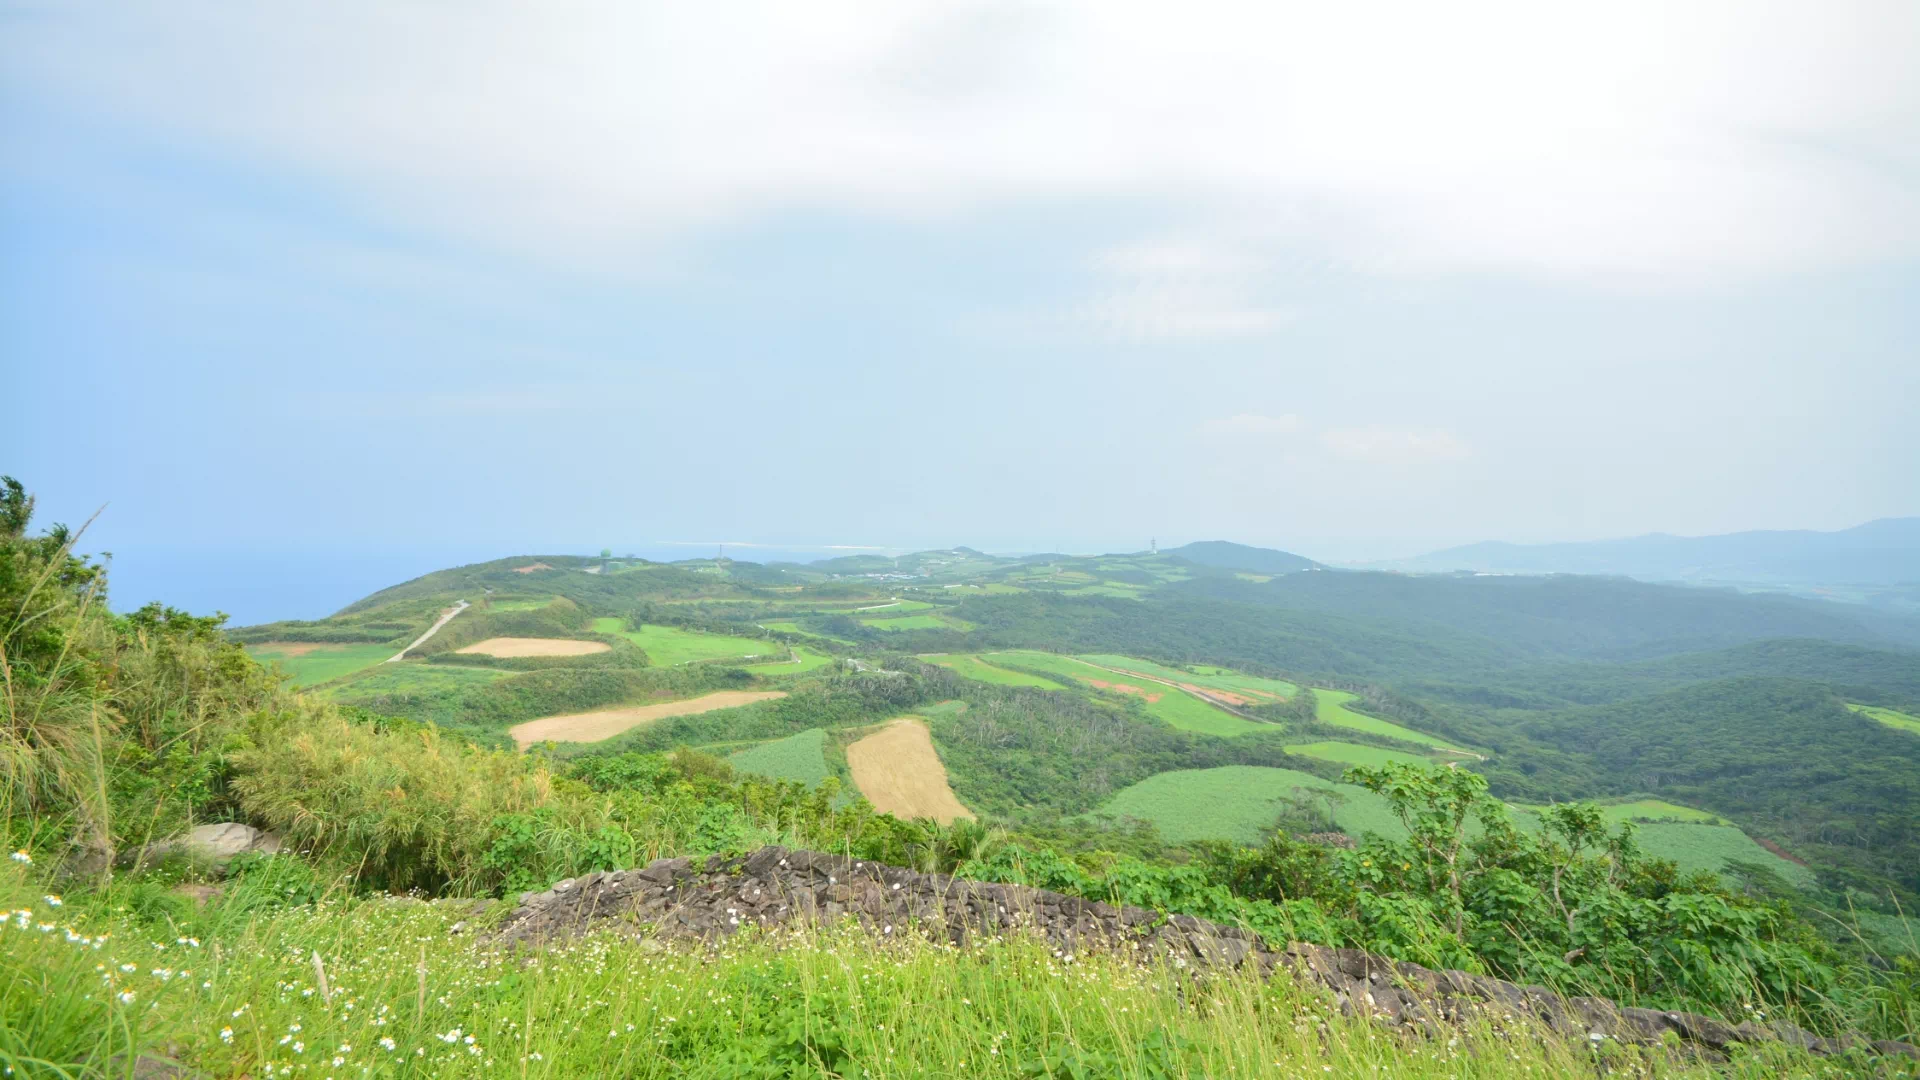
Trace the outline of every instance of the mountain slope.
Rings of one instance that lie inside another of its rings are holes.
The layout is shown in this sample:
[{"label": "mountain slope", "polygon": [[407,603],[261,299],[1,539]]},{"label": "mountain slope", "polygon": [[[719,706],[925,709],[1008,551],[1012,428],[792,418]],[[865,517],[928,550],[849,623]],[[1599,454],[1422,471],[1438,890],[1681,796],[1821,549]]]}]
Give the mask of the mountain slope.
[{"label": "mountain slope", "polygon": [[1421,571],[1468,570],[1486,572],[1617,574],[1660,580],[1882,584],[1920,581],[1920,517],[1881,519],[1841,531],[1755,531],[1696,537],[1661,534],[1602,541],[1526,545],[1490,541],[1452,548],[1389,564],[1392,568]]},{"label": "mountain slope", "polygon": [[1326,569],[1320,563],[1286,551],[1256,547],[1221,540],[1193,542],[1161,553],[1179,557],[1195,564],[1217,568],[1271,574],[1284,574],[1307,570]]},{"label": "mountain slope", "polygon": [[1385,621],[1411,633],[1452,631],[1489,639],[1526,656],[1625,661],[1724,648],[1768,638],[1811,638],[1878,648],[1906,648],[1920,643],[1920,626],[1850,605],[1638,582],[1626,579],[1576,576],[1524,577],[1411,576],[1376,572],[1334,572],[1287,575],[1262,584],[1228,579],[1195,580],[1170,587],[1169,592]]}]

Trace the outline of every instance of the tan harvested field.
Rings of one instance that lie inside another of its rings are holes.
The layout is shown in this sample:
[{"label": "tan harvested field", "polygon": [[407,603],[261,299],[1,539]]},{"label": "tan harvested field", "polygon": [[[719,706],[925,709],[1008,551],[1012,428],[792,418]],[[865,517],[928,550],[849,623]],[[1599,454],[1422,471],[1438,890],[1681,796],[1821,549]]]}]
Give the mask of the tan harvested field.
[{"label": "tan harvested field", "polygon": [[578,640],[510,637],[493,637],[456,650],[463,654],[480,654],[503,658],[555,657],[588,655],[610,651],[611,646],[603,642]]},{"label": "tan harvested field", "polygon": [[975,815],[960,803],[948,783],[946,771],[933,746],[925,721],[915,717],[904,717],[847,747],[847,759],[856,787],[877,810],[905,819],[930,817],[945,825],[959,818],[973,819]]},{"label": "tan harvested field", "polygon": [[546,717],[526,722],[511,728],[509,732],[521,749],[548,740],[559,742],[595,742],[609,738],[650,722],[676,716],[696,714],[788,696],[782,691],[720,691],[689,699],[642,706],[627,706],[584,713]]},{"label": "tan harvested field", "polygon": [[295,658],[304,656],[321,649],[337,649],[342,646],[325,643],[303,642],[289,642],[269,641],[252,647],[262,650],[281,652],[285,658]]}]

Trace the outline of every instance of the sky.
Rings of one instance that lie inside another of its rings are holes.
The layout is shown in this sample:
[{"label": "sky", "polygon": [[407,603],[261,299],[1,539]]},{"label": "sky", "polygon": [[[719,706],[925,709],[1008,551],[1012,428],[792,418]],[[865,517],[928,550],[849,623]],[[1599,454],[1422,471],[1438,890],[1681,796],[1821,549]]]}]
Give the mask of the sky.
[{"label": "sky", "polygon": [[151,591],[198,597],[234,565],[294,596],[291,566],[356,565],[361,579],[512,553],[760,544],[824,555],[859,549],[1118,550],[1222,537],[1339,561],[1396,557],[1477,540],[1543,541],[1766,528],[1831,528],[1920,512],[1920,12],[1912,3],[969,3],[232,3],[0,0],[0,458],[39,498],[43,519],[77,523],[105,506],[88,537]]}]

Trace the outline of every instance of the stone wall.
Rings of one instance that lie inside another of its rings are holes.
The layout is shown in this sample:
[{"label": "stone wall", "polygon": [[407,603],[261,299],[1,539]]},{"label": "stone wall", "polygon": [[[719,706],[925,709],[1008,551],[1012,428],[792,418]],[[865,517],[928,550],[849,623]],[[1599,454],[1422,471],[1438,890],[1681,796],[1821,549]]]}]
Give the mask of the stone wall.
[{"label": "stone wall", "polygon": [[829,854],[767,846],[746,857],[660,860],[638,870],[595,873],[526,895],[498,931],[501,942],[530,944],[602,928],[646,928],[666,939],[717,939],[745,926],[775,927],[797,922],[854,920],[876,936],[920,934],[963,946],[981,936],[1021,932],[1037,933],[1065,957],[1098,950],[1196,969],[1254,967],[1264,978],[1283,968],[1305,983],[1330,991],[1344,1013],[1369,1016],[1391,1027],[1432,1034],[1468,1017],[1527,1017],[1562,1037],[1652,1044],[1671,1037],[1703,1054],[1718,1055],[1733,1044],[1784,1041],[1823,1056],[1855,1048],[1920,1059],[1920,1049],[1895,1041],[1869,1043],[1852,1035],[1827,1040],[1785,1023],[1732,1025],[1698,1014],[1625,1007],[1597,998],[1565,998],[1549,990],[1456,971],[1438,971],[1353,950],[1294,943],[1276,952],[1246,929],[1034,889],[925,874]]}]

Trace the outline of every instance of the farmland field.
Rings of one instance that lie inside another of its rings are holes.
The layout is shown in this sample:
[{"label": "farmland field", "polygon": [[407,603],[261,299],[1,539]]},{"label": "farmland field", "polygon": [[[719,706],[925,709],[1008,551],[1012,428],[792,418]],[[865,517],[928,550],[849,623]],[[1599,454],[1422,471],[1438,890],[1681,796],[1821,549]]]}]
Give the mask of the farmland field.
[{"label": "farmland field", "polygon": [[948,669],[966,678],[995,685],[1035,687],[1045,689],[1063,689],[1061,684],[1033,675],[1008,670],[992,665],[978,656],[969,654],[954,654],[942,656],[930,656],[925,658],[928,662]]},{"label": "farmland field", "polygon": [[762,639],[704,633],[648,623],[636,631],[622,630],[622,620],[615,618],[594,619],[593,627],[596,632],[621,636],[640,646],[656,666],[669,666],[700,660],[710,660],[758,655],[777,655],[784,652],[784,646]]},{"label": "farmland field", "polygon": [[1298,688],[1288,682],[1247,675],[1224,668],[1198,666],[1191,672],[1168,667],[1148,660],[1108,654],[1091,654],[1079,658],[1098,665],[1213,690],[1221,690],[1253,700],[1291,697]]},{"label": "farmland field", "polygon": [[604,642],[566,639],[508,637],[488,638],[456,650],[458,653],[484,655],[501,658],[581,656],[607,652],[612,648]]},{"label": "farmland field", "polygon": [[730,755],[729,761],[737,770],[780,780],[790,780],[814,786],[832,775],[825,762],[824,753],[827,731],[816,728]]},{"label": "farmland field", "polygon": [[896,599],[875,604],[863,605],[854,609],[855,612],[862,614],[884,611],[890,614],[905,614],[929,609],[935,606],[926,601]]},{"label": "farmland field", "polygon": [[847,747],[847,760],[856,787],[877,810],[905,819],[929,817],[945,825],[959,818],[973,819],[974,815],[961,804],[951,789],[944,766],[934,748],[925,722],[917,717],[902,717]]},{"label": "farmland field", "polygon": [[[1725,824],[1719,816],[1703,810],[1657,799],[1641,799],[1628,802],[1603,804],[1601,808],[1607,821],[1615,825],[1628,821],[1674,821]],[[1537,812],[1544,808],[1538,805],[1510,803],[1516,811]]]},{"label": "farmland field", "polygon": [[1313,743],[1285,745],[1284,749],[1289,753],[1352,765],[1377,766],[1396,763],[1428,768],[1432,766],[1432,761],[1410,754],[1362,744],[1333,741],[1322,741]]},{"label": "farmland field", "polygon": [[521,748],[545,741],[566,742],[598,742],[659,719],[704,713],[787,696],[784,691],[716,691],[695,698],[656,704],[618,707],[573,714],[545,717],[513,726],[508,732]]},{"label": "farmland field", "polygon": [[1077,659],[1039,651],[1014,650],[986,655],[987,660],[1004,658],[1007,663],[1048,672],[1080,684],[1137,696],[1142,700],[1147,713],[1178,729],[1226,737],[1268,729],[1274,726],[1241,718],[1214,707],[1176,688],[1146,681],[1129,682],[1126,678]]},{"label": "farmland field", "polygon": [[750,668],[754,673],[766,677],[776,677],[797,674],[817,669],[835,662],[833,657],[802,647],[795,646],[792,653],[799,658],[799,664],[788,661],[755,664]]},{"label": "farmland field", "polygon": [[1157,774],[1117,792],[1096,814],[1153,822],[1165,839],[1176,844],[1213,838],[1257,845],[1268,835],[1288,800],[1299,794],[1311,797],[1333,793],[1333,820],[1339,829],[1357,838],[1369,831],[1400,839],[1406,833],[1381,797],[1356,786],[1336,783],[1296,770],[1251,766],[1226,766],[1206,769],[1179,770]]},{"label": "farmland field", "polygon": [[503,669],[451,664],[429,664],[418,660],[391,664],[382,663],[355,673],[354,677],[336,686],[327,687],[319,693],[328,698],[351,703],[364,701],[384,695],[427,694],[461,690],[489,683],[515,673]]},{"label": "farmland field", "polygon": [[1445,749],[1451,749],[1448,743],[1436,737],[1348,709],[1347,704],[1356,700],[1356,695],[1347,692],[1315,687],[1314,692],[1316,699],[1316,718],[1323,723]]},{"label": "farmland field", "polygon": [[261,663],[278,662],[284,672],[292,677],[290,686],[301,687],[327,682],[386,660],[399,650],[388,644],[321,644],[298,642],[270,642],[246,648],[247,653]]},{"label": "farmland field", "polygon": [[1873,719],[1886,726],[1920,735],[1920,718],[1888,708],[1849,703],[1848,708]]},{"label": "farmland field", "polygon": [[967,630],[972,629],[971,625],[961,620],[946,616],[917,614],[890,618],[883,618],[862,620],[865,626],[888,632],[908,630],[931,629],[950,629]]},{"label": "farmland field", "polygon": [[1723,873],[1731,860],[1768,866],[1796,886],[1809,886],[1815,881],[1813,871],[1770,852],[1736,827],[1692,822],[1657,822],[1640,826],[1636,835],[1642,849],[1649,855],[1674,860],[1683,872],[1705,870]]}]

